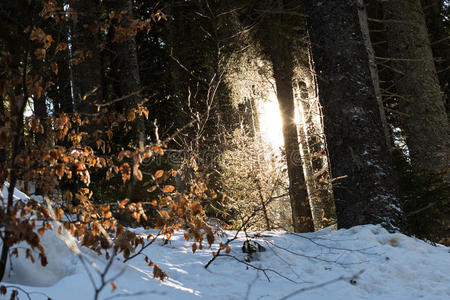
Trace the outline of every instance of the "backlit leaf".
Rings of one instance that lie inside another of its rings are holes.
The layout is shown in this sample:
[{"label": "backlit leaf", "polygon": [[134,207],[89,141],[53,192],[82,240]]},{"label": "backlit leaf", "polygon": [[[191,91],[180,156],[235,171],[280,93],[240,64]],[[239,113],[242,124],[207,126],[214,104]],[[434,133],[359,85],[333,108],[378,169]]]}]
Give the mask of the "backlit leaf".
[{"label": "backlit leaf", "polygon": [[163,189],[163,192],[168,193],[173,192],[175,189],[175,187],[171,185],[165,185]]},{"label": "backlit leaf", "polygon": [[156,170],[155,177],[156,179],[157,177],[157,179],[162,177],[164,173],[164,171],[162,170],[158,170],[157,172]]}]

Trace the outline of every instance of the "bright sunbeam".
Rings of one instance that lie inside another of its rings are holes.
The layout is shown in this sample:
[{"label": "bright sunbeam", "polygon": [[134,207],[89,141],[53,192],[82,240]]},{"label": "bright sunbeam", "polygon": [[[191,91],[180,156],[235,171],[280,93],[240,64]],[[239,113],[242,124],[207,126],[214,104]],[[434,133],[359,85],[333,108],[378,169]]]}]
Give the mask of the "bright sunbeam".
[{"label": "bright sunbeam", "polygon": [[280,113],[277,99],[275,93],[271,91],[267,100],[265,101],[261,101],[259,105],[259,122],[262,139],[267,143],[271,145],[275,150],[284,145],[282,131],[282,126]]}]

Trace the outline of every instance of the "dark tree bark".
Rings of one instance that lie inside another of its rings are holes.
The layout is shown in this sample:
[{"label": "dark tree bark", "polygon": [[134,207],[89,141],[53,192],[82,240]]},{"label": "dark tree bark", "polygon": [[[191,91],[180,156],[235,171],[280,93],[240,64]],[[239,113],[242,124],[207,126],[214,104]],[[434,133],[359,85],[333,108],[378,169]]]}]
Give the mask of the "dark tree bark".
[{"label": "dark tree bark", "polygon": [[449,168],[450,144],[449,125],[434,63],[426,26],[421,6],[419,0],[392,0],[383,2],[384,20],[387,30],[388,52],[392,67],[399,71],[395,73],[395,85],[398,93],[401,97],[399,104],[400,110],[408,116],[403,118],[404,130],[413,168],[417,172],[423,174],[433,174],[439,171],[444,171]]},{"label": "dark tree bark", "polygon": [[73,86],[75,111],[84,114],[91,114],[96,112],[96,107],[92,104],[99,103],[103,100],[101,82],[101,68],[97,37],[90,30],[95,25],[98,20],[98,4],[96,0],[73,0],[75,14],[71,16],[73,23],[72,50],[73,78]]},{"label": "dark tree bark", "polygon": [[[0,174],[3,174],[5,164],[6,160],[6,152],[5,145],[2,141],[2,144],[0,148]],[[4,98],[0,96],[0,128],[4,126],[5,122],[5,100]]]},{"label": "dark tree bark", "polygon": [[[52,87],[50,91],[50,97],[53,101],[53,105],[54,113],[58,114],[65,113],[73,113],[73,100],[71,88],[71,71],[72,67],[70,61],[69,48],[64,51],[60,51],[54,55],[58,68],[58,72],[54,75],[55,86]],[[66,18],[60,21],[57,29],[51,34],[59,41],[69,44],[69,32],[71,19]]]},{"label": "dark tree bark", "polygon": [[[45,96],[41,96],[40,98],[36,99],[33,100],[34,116],[35,114],[36,119],[38,119],[45,130],[46,124],[47,115],[46,100]],[[39,131],[38,132],[34,132],[34,135],[37,143],[41,142],[44,138],[44,134],[46,134]]]},{"label": "dark tree bark", "polygon": [[73,113],[74,109],[73,105],[73,101],[71,89],[71,81],[69,60],[69,56],[67,52],[61,53],[60,60],[58,57],[58,64],[59,70],[57,78],[57,85],[58,89],[57,91],[56,106],[55,108],[57,113]]},{"label": "dark tree bark", "polygon": [[339,228],[344,228],[364,224],[381,224],[389,229],[403,229],[402,211],[399,203],[396,180],[392,167],[376,93],[373,80],[371,76],[369,57],[359,22],[358,6],[355,1],[338,1],[334,0],[324,1],[302,0],[304,10],[308,16],[307,22],[310,37],[313,66],[316,75],[319,100],[323,107],[325,133],[330,154],[331,174],[336,179],[333,186]]},{"label": "dark tree bark", "polygon": [[[142,101],[141,90],[142,88],[139,70],[136,41],[134,35],[131,35],[132,30],[129,30],[132,25],[130,19],[133,18],[132,0],[113,0],[111,6],[116,12],[127,11],[120,25],[130,32],[124,40],[115,40],[115,48],[117,52],[117,67],[120,90],[120,97],[128,97],[121,108],[125,111],[136,108],[138,104]],[[144,148],[145,138],[145,126],[143,118],[137,118],[134,130],[134,136],[135,142],[141,150]]]},{"label": "dark tree bark", "polygon": [[444,93],[444,102],[446,102],[447,118],[450,114],[449,92],[450,93],[450,42],[449,32],[443,21],[444,17],[444,0],[421,0],[426,24],[433,53],[437,72],[441,87],[441,89]]},{"label": "dark tree bark", "polygon": [[[121,22],[116,25],[122,27],[127,31],[127,35],[119,39],[116,33],[114,40],[114,48],[117,52],[117,59],[116,64],[120,93],[120,97],[128,97],[118,105],[122,112],[127,114],[131,109],[136,109],[138,104],[142,101],[141,88],[142,90],[138,61],[137,49],[135,37],[132,28],[133,9],[131,0],[112,0],[106,2],[116,13],[121,12],[126,12]],[[140,151],[144,150],[146,140],[145,135],[145,123],[143,117],[137,116],[133,123],[132,135],[132,143],[138,147]],[[131,181],[128,186],[128,197],[135,201],[139,200],[139,192],[140,188],[137,183],[139,180],[135,171],[133,171],[133,175]],[[136,170],[137,162],[134,162],[133,170]]]}]

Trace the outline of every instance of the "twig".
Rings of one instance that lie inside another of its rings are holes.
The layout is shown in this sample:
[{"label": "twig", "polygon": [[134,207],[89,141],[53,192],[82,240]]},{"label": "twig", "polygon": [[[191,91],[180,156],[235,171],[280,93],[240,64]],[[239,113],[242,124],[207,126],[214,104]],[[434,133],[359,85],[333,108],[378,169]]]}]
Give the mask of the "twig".
[{"label": "twig", "polygon": [[379,23],[398,23],[405,24],[409,24],[412,22],[400,20],[388,19],[381,19],[371,18],[367,18],[368,21]]},{"label": "twig", "polygon": [[280,300],[285,300],[294,296],[300,293],[311,290],[323,287],[330,284],[343,280],[344,281],[348,281],[350,282],[355,280],[359,278],[359,276],[365,271],[363,270],[362,270],[357,273],[351,276],[352,277],[341,276],[335,279],[328,281],[315,285],[308,287],[303,288],[293,292],[290,294],[279,299]]},{"label": "twig", "polygon": [[161,234],[162,233],[162,229],[161,229],[156,236],[154,236],[152,240],[145,245],[141,247],[141,249],[139,251],[125,259],[123,262],[125,263],[137,256],[143,253],[141,252],[146,249],[149,246],[154,243]]},{"label": "twig", "polygon": [[379,60],[388,61],[405,61],[418,62],[422,62],[423,60],[424,59],[414,58],[396,58],[380,57],[376,56],[375,59]]},{"label": "twig", "polygon": [[[260,207],[256,209],[252,212],[252,214],[246,219],[248,220],[244,221],[236,232],[233,238],[229,239],[228,238],[224,245],[228,246],[232,241],[236,240],[239,234],[247,225],[251,219],[253,219],[262,208]],[[222,249],[220,247],[217,252],[207,263],[204,267],[205,267],[206,270],[212,262],[220,255]],[[267,200],[265,204],[268,205],[273,199],[274,198],[269,198],[269,200]]]},{"label": "twig", "polygon": [[235,256],[228,254],[221,254],[215,256],[225,257],[229,257],[234,259],[239,262],[248,266],[249,267],[259,271],[262,271],[265,276],[270,283],[270,278],[268,277],[267,272],[271,272],[293,283],[299,284],[303,282],[298,282],[289,278],[290,277],[285,276],[277,271],[272,269],[266,268],[262,268],[254,265],[243,260],[238,258]]},{"label": "twig", "polygon": [[22,288],[18,286],[12,285],[3,285],[6,289],[13,288],[11,289],[15,289],[21,292],[26,295],[26,296],[29,300],[33,299],[31,297],[31,295],[41,295],[46,297],[51,300],[51,298],[46,294],[42,292],[29,292]]},{"label": "twig", "polygon": [[397,114],[401,116],[403,116],[407,118],[411,117],[411,115],[399,111],[388,107],[384,107],[385,110],[389,112],[391,112]]},{"label": "twig", "polygon": [[436,203],[437,205],[437,201],[429,203],[424,207],[419,209],[418,209],[414,211],[410,212],[405,215],[407,217],[411,217],[409,216],[415,215],[434,206]]},{"label": "twig", "polygon": [[103,107],[111,105],[115,103],[129,98],[139,94],[143,91],[143,88],[140,89],[127,95],[117,98],[105,103],[94,103],[94,105],[100,108],[101,107]]},{"label": "twig", "polygon": [[103,299],[104,300],[108,300],[117,298],[128,297],[133,297],[150,294],[159,294],[164,295],[165,293],[160,292],[153,290],[149,291],[143,291],[132,293],[123,293],[114,295]]},{"label": "twig", "polygon": [[[349,265],[360,264],[368,261],[363,261],[352,263],[338,263],[338,261],[341,256],[339,257],[335,260],[329,260],[321,258],[317,256],[311,256],[304,254],[298,253],[284,247],[277,245],[274,243],[270,241],[264,240],[267,244],[270,244],[275,247],[294,255],[299,256],[310,259],[312,259],[324,262],[331,263],[335,263],[341,265]],[[331,249],[338,250],[342,250],[340,249],[335,249],[331,247],[325,246],[326,248]],[[349,249],[346,251],[357,251],[359,250],[355,250]],[[362,249],[359,251],[365,250],[367,249]],[[374,247],[369,247],[372,248]]]},{"label": "twig", "polygon": [[124,273],[125,269],[126,268],[124,268],[114,276],[107,280],[105,280],[106,276],[110,269],[112,265],[117,254],[114,250],[113,254],[108,261],[103,271],[100,271],[96,266],[91,263],[91,266],[95,269],[98,274],[100,278],[100,284],[98,287],[95,281],[94,277],[82,255],[81,253],[79,256],[80,260],[85,268],[88,274],[90,280],[95,290],[94,299],[94,300],[98,300],[101,292],[105,287],[108,284],[112,282],[122,275]]},{"label": "twig", "polygon": [[256,282],[259,278],[259,273],[257,273],[253,281],[249,284],[248,285],[246,293],[245,300],[249,299],[250,291],[252,287]]},{"label": "twig", "polygon": [[432,47],[433,46],[437,44],[447,40],[450,39],[450,36],[447,36],[447,37],[440,39],[431,43]]},{"label": "twig", "polygon": [[334,247],[326,245],[321,244],[316,242],[313,238],[310,238],[298,233],[288,233],[305,239],[318,246],[331,249],[344,251],[348,251],[359,252],[365,250],[371,249],[375,247],[375,246],[358,249],[350,249],[346,248]]}]

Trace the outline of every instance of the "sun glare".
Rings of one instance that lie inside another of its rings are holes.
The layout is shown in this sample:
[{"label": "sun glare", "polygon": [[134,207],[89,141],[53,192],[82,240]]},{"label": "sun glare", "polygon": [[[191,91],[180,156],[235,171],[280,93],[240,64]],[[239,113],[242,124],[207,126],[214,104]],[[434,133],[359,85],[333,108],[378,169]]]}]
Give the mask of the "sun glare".
[{"label": "sun glare", "polygon": [[281,118],[277,99],[275,93],[271,91],[267,100],[265,101],[261,101],[259,105],[259,122],[261,134],[263,141],[269,144],[275,149],[283,146],[283,140]]}]

